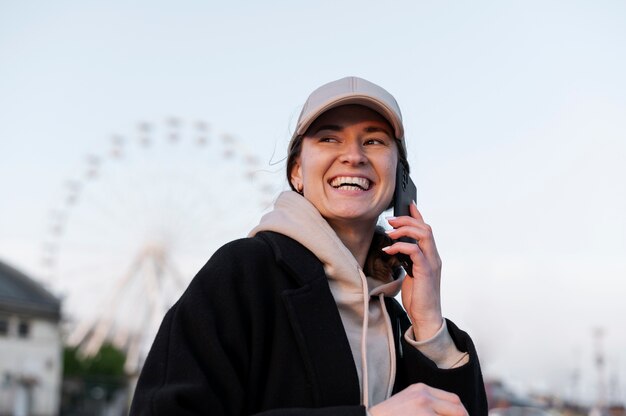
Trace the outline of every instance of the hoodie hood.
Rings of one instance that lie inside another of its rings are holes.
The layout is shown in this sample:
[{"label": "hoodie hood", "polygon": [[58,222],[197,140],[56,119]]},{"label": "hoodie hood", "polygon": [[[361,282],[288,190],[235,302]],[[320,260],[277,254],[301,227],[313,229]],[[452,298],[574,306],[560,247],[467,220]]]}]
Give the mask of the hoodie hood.
[{"label": "hoodie hood", "polygon": [[[315,207],[305,198],[293,191],[285,191],[279,195],[274,205],[274,209],[263,216],[257,226],[251,230],[248,236],[252,237],[261,231],[272,231],[280,233],[294,239],[311,251],[323,264],[325,272],[330,279],[340,282],[342,288],[347,294],[352,293],[362,297],[364,288],[359,279],[354,278],[355,271],[361,269],[355,258]],[[400,291],[403,278],[386,283],[371,277],[367,277],[367,292],[372,296],[383,294],[388,297],[395,297]]]},{"label": "hoodie hood", "polygon": [[395,376],[395,352],[393,334],[384,303],[384,296],[391,297],[398,295],[404,277],[385,283],[370,277],[366,277],[355,258],[315,207],[304,197],[294,191],[285,191],[279,195],[272,210],[261,218],[260,223],[248,235],[253,236],[262,231],[275,231],[296,240],[312,252],[322,263],[329,282],[330,289],[338,308],[350,345],[361,385],[362,397],[362,404],[367,407],[382,401],[390,396]]}]

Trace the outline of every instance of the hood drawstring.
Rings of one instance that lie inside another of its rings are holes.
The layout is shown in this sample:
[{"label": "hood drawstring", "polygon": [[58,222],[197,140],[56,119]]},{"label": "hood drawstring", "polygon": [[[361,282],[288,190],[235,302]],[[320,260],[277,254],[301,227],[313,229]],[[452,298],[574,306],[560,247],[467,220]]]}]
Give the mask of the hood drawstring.
[{"label": "hood drawstring", "polygon": [[367,335],[369,323],[369,297],[367,294],[367,280],[364,273],[359,266],[358,271],[360,276],[363,289],[363,321],[362,326],[361,349],[362,395],[362,404],[367,410],[369,407],[369,381],[368,376],[367,353]]},{"label": "hood drawstring", "polygon": [[369,325],[369,302],[372,297],[377,297],[379,302],[384,319],[388,349],[390,366],[387,383],[387,390],[385,394],[386,398],[390,397],[393,390],[396,372],[396,365],[395,346],[393,330],[390,317],[387,311],[384,298],[387,291],[393,293],[397,291],[401,284],[403,279],[402,277],[395,281],[377,287],[368,293],[368,289],[367,278],[359,266],[358,271],[360,276],[363,289],[364,299],[363,304],[364,310],[362,328],[361,346],[362,388],[362,403],[367,410],[369,407],[369,383],[367,353],[367,336]]},{"label": "hood drawstring", "polygon": [[[286,191],[279,196],[272,211],[264,215],[259,224],[250,232],[250,236],[265,230],[278,232],[294,239],[311,251],[323,264],[331,292],[337,306],[350,346],[359,378],[362,404],[367,408],[388,398],[393,388],[396,370],[394,337],[389,316],[386,310],[384,300],[385,296],[393,297],[399,293],[403,277],[387,283],[365,276],[357,261],[316,208],[307,200],[293,191]],[[368,358],[374,363],[372,369],[368,368]],[[368,340],[372,343],[368,349]]]},{"label": "hood drawstring", "polygon": [[[393,329],[391,325],[391,320],[389,315],[385,306],[384,298],[384,294],[380,292],[379,297],[381,306],[385,319],[387,330],[387,338],[389,346],[390,358],[391,365],[389,378],[388,389],[386,397],[390,397],[392,393],[395,379],[396,369],[396,364],[394,342],[394,338]],[[401,349],[403,345],[399,344],[399,348]]]}]

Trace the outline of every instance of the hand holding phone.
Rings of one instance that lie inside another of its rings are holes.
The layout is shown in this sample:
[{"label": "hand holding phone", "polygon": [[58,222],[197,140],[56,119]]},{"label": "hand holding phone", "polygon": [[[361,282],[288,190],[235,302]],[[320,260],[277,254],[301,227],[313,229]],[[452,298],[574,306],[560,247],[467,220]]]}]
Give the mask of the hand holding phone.
[{"label": "hand holding phone", "polygon": [[[389,224],[393,226],[395,231],[388,231],[389,236],[410,235],[413,239],[398,237],[395,241],[405,242],[410,244],[393,244],[382,249],[387,253],[396,257],[411,278],[402,281],[402,303],[414,325],[413,330],[416,340],[423,340],[431,338],[441,327],[442,320],[440,288],[441,276],[441,259],[438,253],[431,228],[424,220],[417,207],[411,208],[411,205],[416,198],[416,188],[405,170],[400,165],[397,174],[397,180],[394,197],[394,219],[389,219]],[[410,256],[401,252],[412,253],[416,262],[412,262]]]},{"label": "hand holding phone", "polygon": [[[415,201],[416,201],[417,193],[416,187],[403,164],[399,162],[396,172],[396,182],[395,191],[393,199],[393,208],[395,217],[404,216],[410,216],[410,204]],[[396,255],[408,275],[412,278],[412,262],[409,256],[401,253]],[[395,241],[407,242],[415,244],[417,243],[415,239],[408,237],[402,237]]]}]

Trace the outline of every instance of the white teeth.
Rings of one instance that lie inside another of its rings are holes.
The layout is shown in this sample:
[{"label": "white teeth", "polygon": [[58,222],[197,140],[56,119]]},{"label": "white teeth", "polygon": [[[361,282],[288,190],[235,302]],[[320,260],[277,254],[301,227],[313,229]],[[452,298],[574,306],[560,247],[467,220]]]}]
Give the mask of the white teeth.
[{"label": "white teeth", "polygon": [[337,187],[344,190],[348,190],[353,191],[364,190],[361,188],[356,186],[352,186],[344,185],[339,187]]},{"label": "white teeth", "polygon": [[369,189],[370,182],[367,178],[359,177],[349,177],[337,177],[332,180],[330,184],[334,187],[337,188],[341,187],[342,189],[351,190],[365,190]]}]

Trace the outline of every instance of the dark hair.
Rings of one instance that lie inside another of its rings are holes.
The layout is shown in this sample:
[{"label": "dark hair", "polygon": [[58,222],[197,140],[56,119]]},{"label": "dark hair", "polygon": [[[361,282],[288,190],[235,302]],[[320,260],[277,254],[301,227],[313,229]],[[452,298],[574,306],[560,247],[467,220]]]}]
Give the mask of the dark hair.
[{"label": "dark hair", "polygon": [[366,259],[363,270],[365,275],[386,283],[396,279],[401,271],[402,267],[400,262],[397,257],[385,253],[382,248],[393,244],[393,240],[387,235],[382,227],[377,226],[374,233]]},{"label": "dark hair", "polygon": [[300,154],[302,149],[303,135],[299,135],[292,139],[288,151],[286,169],[286,173],[287,181],[289,185],[292,190],[297,192],[291,181],[291,172],[293,168],[296,161]]},{"label": "dark hair", "polygon": [[[387,282],[397,277],[401,267],[399,260],[395,256],[391,256],[382,251],[383,247],[391,245],[393,242],[391,238],[387,236],[382,227],[377,226],[369,248],[364,267],[364,273],[380,281]],[[287,180],[291,189],[297,192],[291,181],[291,172],[301,152],[304,135],[299,135],[293,139],[288,150],[286,169]],[[398,163],[402,163],[409,173],[410,169],[405,150],[399,140],[395,139],[398,151]]]}]

